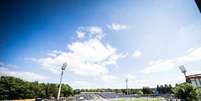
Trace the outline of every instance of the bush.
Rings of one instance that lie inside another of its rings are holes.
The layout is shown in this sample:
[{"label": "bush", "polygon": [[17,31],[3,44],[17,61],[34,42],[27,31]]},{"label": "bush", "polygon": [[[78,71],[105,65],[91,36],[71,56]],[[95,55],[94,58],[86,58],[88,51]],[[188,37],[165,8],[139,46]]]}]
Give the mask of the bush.
[{"label": "bush", "polygon": [[186,101],[198,101],[198,93],[199,89],[193,86],[189,83],[181,83],[183,84],[176,85],[176,86],[173,90],[173,92],[174,96],[180,99],[184,99]]},{"label": "bush", "polygon": [[197,98],[201,101],[201,89],[200,87],[197,91],[198,95]]},{"label": "bush", "polygon": [[142,91],[144,95],[145,94],[153,94],[152,90],[148,87],[143,87]]}]

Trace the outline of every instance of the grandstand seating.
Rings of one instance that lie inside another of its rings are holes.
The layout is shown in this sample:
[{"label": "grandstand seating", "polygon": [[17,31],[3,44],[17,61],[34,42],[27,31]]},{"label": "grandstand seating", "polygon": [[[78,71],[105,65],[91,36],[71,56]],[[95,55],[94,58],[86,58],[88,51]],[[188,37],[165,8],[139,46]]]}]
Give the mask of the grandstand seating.
[{"label": "grandstand seating", "polygon": [[101,92],[96,94],[98,94],[98,95],[106,99],[113,98],[117,98],[121,97],[121,95],[114,92]]},{"label": "grandstand seating", "polygon": [[92,94],[84,93],[86,94],[81,94],[76,97],[76,101],[89,100],[95,99],[94,98]]}]

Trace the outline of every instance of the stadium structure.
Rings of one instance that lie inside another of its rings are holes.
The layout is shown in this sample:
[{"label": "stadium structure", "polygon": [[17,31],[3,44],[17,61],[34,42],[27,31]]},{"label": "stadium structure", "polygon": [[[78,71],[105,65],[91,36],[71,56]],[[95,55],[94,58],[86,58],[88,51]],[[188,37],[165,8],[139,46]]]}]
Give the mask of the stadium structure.
[{"label": "stadium structure", "polygon": [[129,95],[121,94],[113,92],[81,92],[80,94],[75,96],[75,101],[128,101],[126,100],[132,101],[136,100],[137,101],[151,101],[149,100],[153,101],[155,100],[158,101],[166,101],[164,97],[157,96],[153,97],[155,96],[145,96],[133,95]]},{"label": "stadium structure", "polygon": [[199,87],[201,88],[201,74],[193,74],[195,75],[190,75],[186,76],[186,81],[190,83],[194,86]]}]

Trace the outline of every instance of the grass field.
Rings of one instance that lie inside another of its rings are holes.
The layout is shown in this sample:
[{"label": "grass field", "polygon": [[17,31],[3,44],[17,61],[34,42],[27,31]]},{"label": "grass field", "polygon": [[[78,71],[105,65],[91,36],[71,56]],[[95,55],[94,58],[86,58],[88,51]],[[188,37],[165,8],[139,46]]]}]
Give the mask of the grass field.
[{"label": "grass field", "polygon": [[137,98],[133,99],[116,99],[111,101],[167,101],[165,99],[161,98],[147,98],[149,99],[145,98]]}]

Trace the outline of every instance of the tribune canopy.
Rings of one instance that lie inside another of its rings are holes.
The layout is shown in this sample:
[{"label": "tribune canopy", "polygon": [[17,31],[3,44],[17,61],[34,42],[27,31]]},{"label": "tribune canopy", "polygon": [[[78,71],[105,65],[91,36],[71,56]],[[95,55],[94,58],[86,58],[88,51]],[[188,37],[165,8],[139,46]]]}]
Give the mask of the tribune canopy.
[{"label": "tribune canopy", "polygon": [[201,88],[201,74],[193,74],[195,75],[190,75],[186,76],[186,81],[190,83],[194,86],[199,87]]}]

